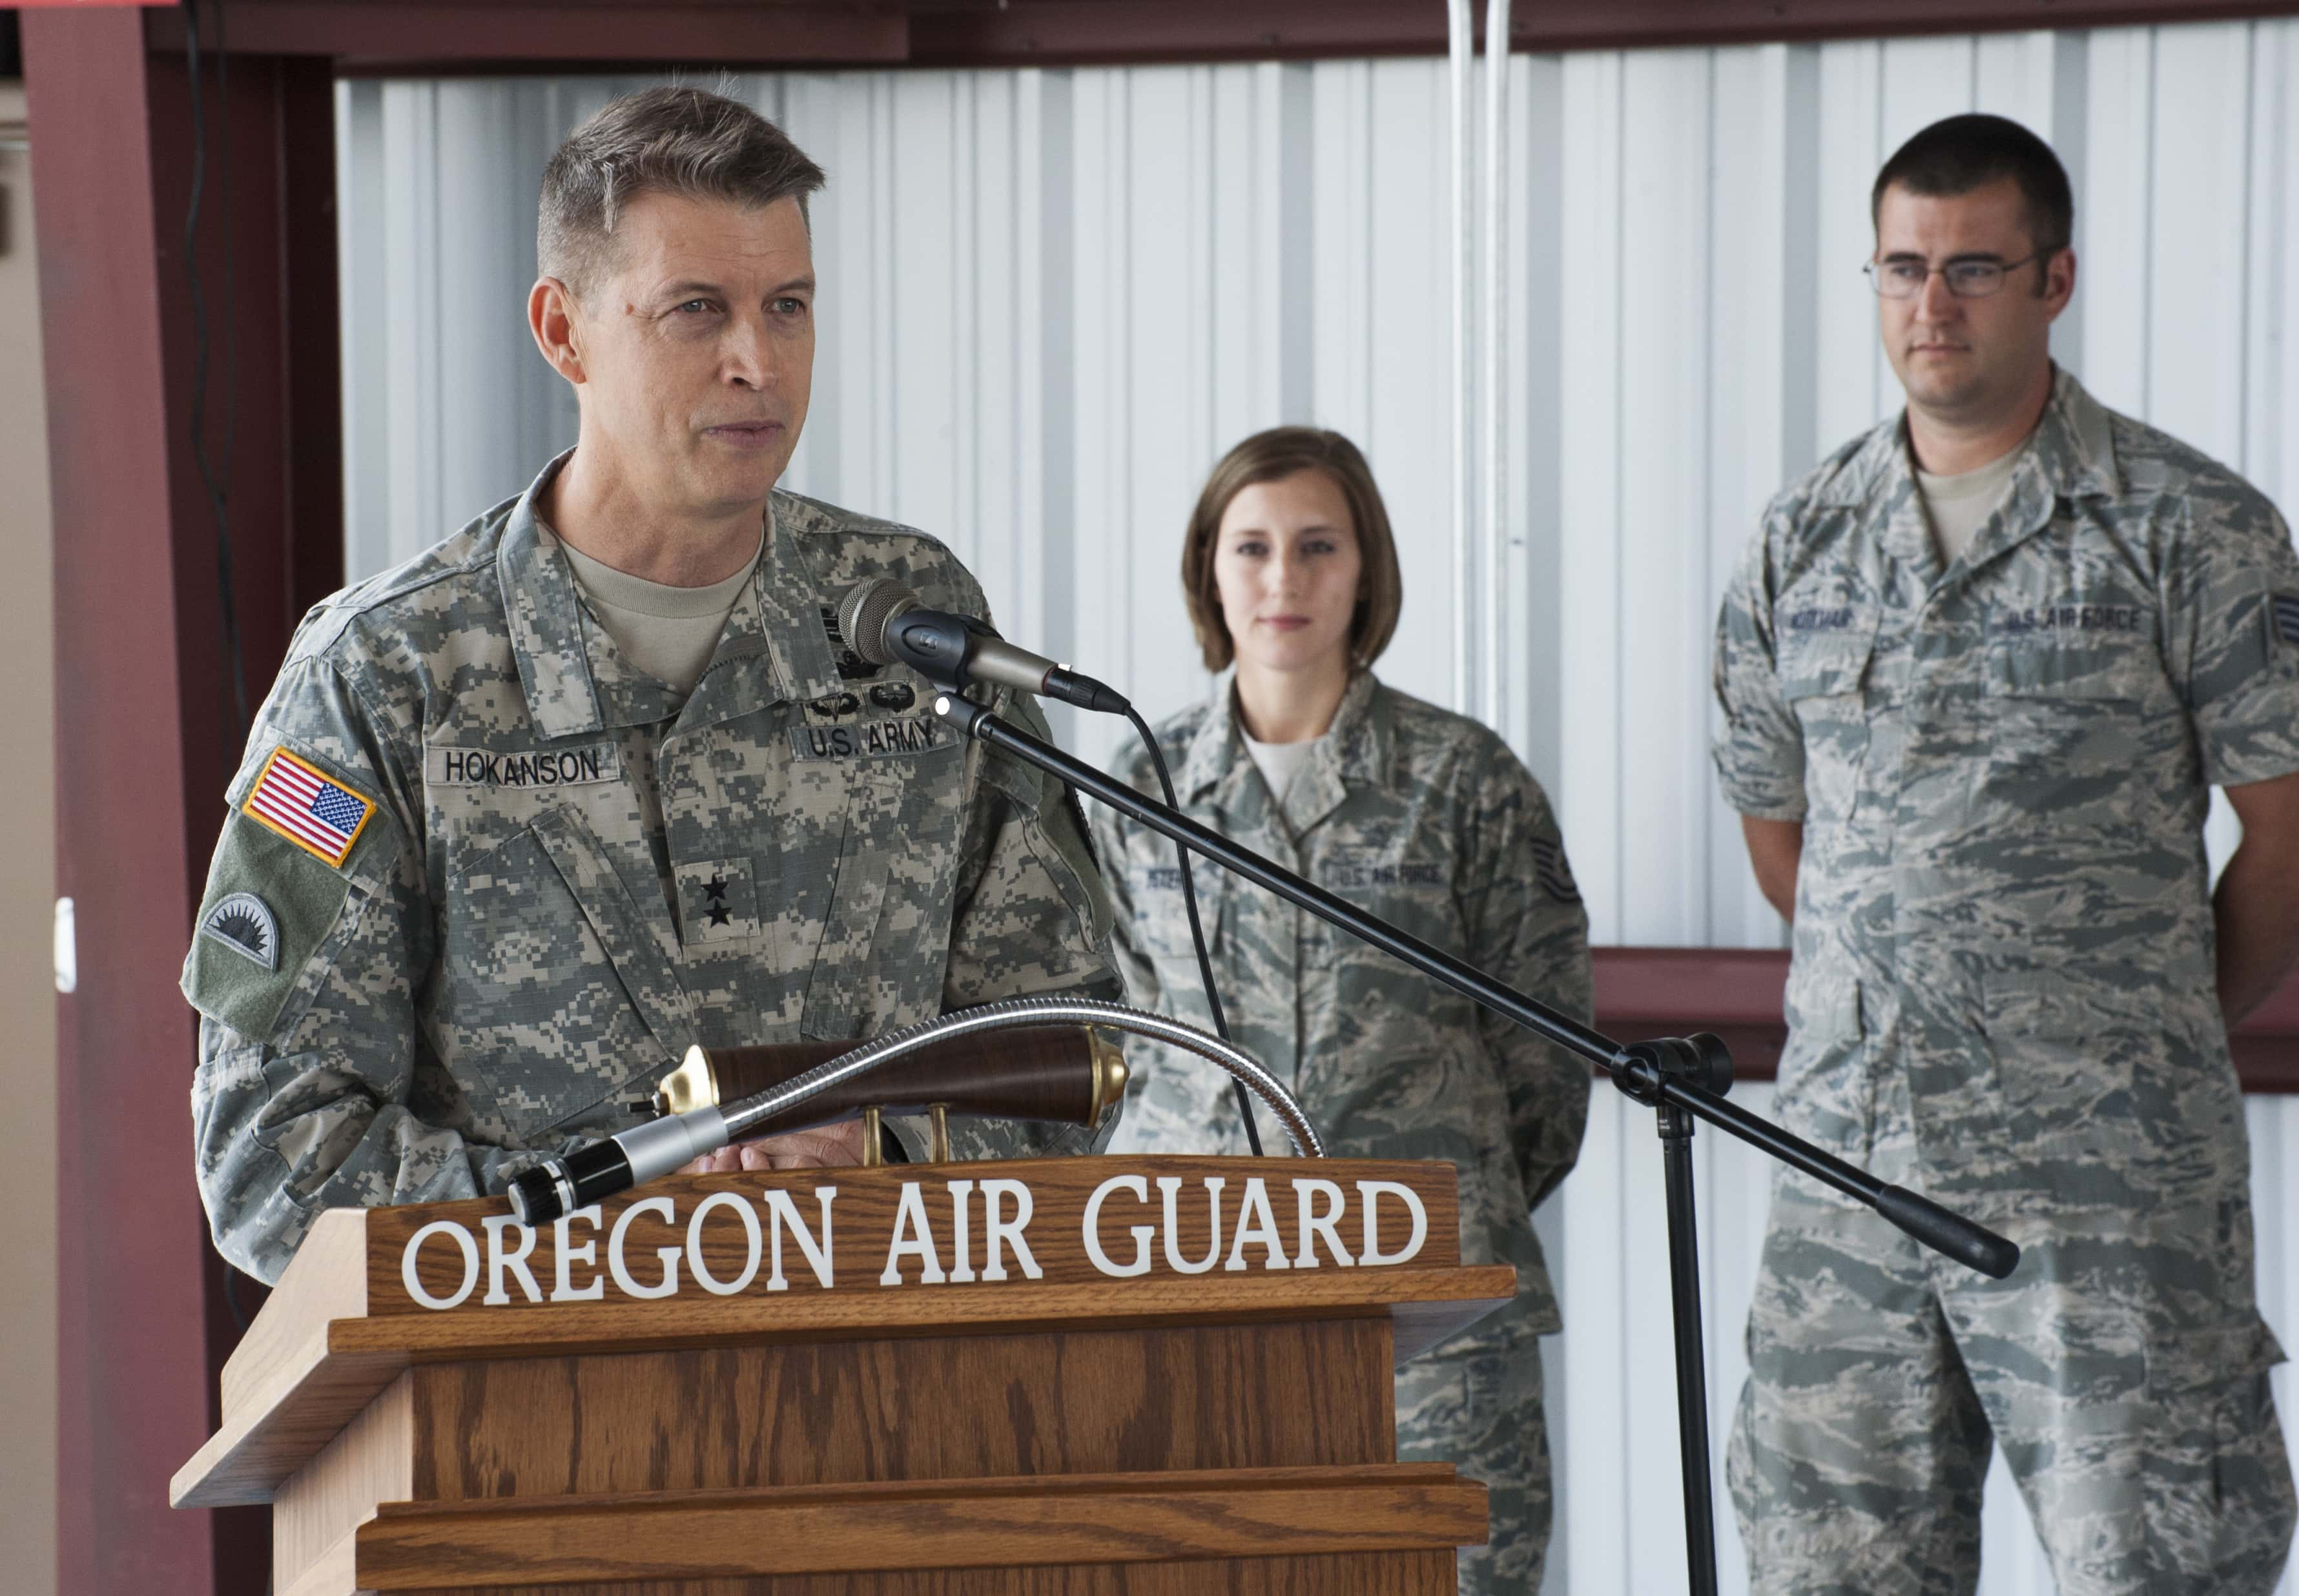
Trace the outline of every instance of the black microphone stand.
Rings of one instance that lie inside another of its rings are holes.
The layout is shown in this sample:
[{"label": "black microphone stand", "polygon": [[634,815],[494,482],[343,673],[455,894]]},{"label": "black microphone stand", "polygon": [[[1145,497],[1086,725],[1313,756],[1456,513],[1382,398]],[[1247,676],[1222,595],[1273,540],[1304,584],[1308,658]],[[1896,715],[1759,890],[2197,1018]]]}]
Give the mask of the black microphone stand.
[{"label": "black microphone stand", "polygon": [[1886,1183],[1723,1098],[1731,1080],[1731,1062],[1720,1038],[1706,1035],[1622,1045],[1547,1006],[1040,740],[1015,728],[950,686],[940,684],[934,711],[965,734],[1019,758],[1368,943],[1516,1023],[1597,1064],[1631,1099],[1656,1109],[1664,1153],[1687,1551],[1694,1596],[1714,1596],[1717,1580],[1691,1156],[1694,1121],[1704,1120],[1871,1207],[1918,1241],[1993,1278],[2009,1276],[2020,1258],[2014,1244],[1916,1193]]}]

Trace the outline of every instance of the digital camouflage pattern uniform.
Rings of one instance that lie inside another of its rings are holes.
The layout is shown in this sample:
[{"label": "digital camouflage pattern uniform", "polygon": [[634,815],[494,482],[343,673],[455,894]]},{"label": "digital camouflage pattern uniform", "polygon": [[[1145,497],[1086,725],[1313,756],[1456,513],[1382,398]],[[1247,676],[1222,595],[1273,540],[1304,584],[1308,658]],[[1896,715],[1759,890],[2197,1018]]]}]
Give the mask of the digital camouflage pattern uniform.
[{"label": "digital camouflage pattern uniform", "polygon": [[[1529,1214],[1573,1165],[1587,1115],[1589,1068],[1364,943],[1200,859],[1193,869],[1216,979],[1234,1038],[1295,1093],[1336,1155],[1450,1161],[1459,1170],[1463,1260],[1515,1264],[1520,1285],[1514,1306],[1398,1371],[1399,1457],[1454,1461],[1491,1489],[1491,1544],[1461,1557],[1463,1591],[1526,1593],[1538,1589],[1551,1512],[1538,1337],[1559,1328],[1558,1308]],[[1362,672],[1349,686],[1330,731],[1293,778],[1282,812],[1243,743],[1227,674],[1207,702],[1158,729],[1183,806],[1198,821],[1584,1021],[1592,1007],[1586,914],[1541,788],[1499,738],[1479,724],[1380,685]],[[1210,1027],[1170,842],[1100,808],[1094,824],[1116,913],[1113,947],[1133,1002]],[[1244,1154],[1249,1149],[1225,1073],[1133,1038],[1127,1111],[1113,1145],[1125,1150]],[[1114,773],[1148,793],[1159,791],[1146,754],[1137,750]],[[1264,1115],[1265,1145],[1284,1151],[1282,1133]]]},{"label": "digital camouflage pattern uniform", "polygon": [[[200,1184],[220,1249],[260,1278],[277,1279],[319,1210],[492,1195],[535,1158],[631,1126],[636,1099],[690,1046],[861,1037],[1001,996],[1067,990],[1116,996],[1106,955],[1107,904],[1074,809],[1033,771],[960,739],[930,713],[921,677],[841,659],[831,609],[855,582],[891,575],[942,608],[984,615],[981,590],[935,540],[778,491],[759,575],[735,606],[714,658],[686,700],[626,663],[586,607],[559,544],[532,509],[556,461],[532,488],[408,564],[336,596],[308,616],[253,731],[210,880],[183,987],[203,1020],[193,1100]],[[253,812],[275,749],[286,749],[357,837],[338,863]],[[1004,1122],[962,1121],[951,1129],[962,1157],[1084,1145]],[[1000,713],[1042,730],[1033,706],[1015,701]],[[925,1151],[917,1125],[897,1126],[914,1158]]]},{"label": "digital camouflage pattern uniform", "polygon": [[1729,1470],[1755,1590],[1772,1592],[1969,1592],[1977,1581],[1980,1494],[1991,1436],[2004,1448],[2065,1594],[2270,1591],[2290,1541],[2293,1488],[2266,1376],[2282,1354],[2255,1308],[2245,1128],[2218,1004],[2203,827],[2209,789],[2299,772],[2299,562],[2274,509],[2232,473],[2162,434],[2106,410],[2062,372],[2000,509],[1955,564],[1940,565],[1896,419],[1846,447],[1772,502],[1721,608],[1714,678],[1725,723],[1715,752],[1726,797],[1745,815],[1805,825],[1777,1112],[1788,1127],[1855,1162],[1956,1206],[2023,1247],[2018,1270],[1999,1284],[1928,1253],[1865,1210],[1797,1175],[1778,1181],[1747,1337],[1752,1370],[1731,1443]]}]

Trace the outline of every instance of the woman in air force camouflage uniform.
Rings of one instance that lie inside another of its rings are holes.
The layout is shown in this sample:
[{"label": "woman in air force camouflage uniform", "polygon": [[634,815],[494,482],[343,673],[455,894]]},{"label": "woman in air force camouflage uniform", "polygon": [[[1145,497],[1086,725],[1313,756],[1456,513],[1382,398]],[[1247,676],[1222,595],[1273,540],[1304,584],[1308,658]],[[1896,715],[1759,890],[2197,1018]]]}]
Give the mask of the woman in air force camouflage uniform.
[{"label": "woman in air force camouflage uniform", "polygon": [[[1183,806],[1196,819],[1546,1002],[1585,1020],[1591,1005],[1585,915],[1545,793],[1523,765],[1488,728],[1382,685],[1368,668],[1392,635],[1402,596],[1390,522],[1365,459],[1334,433],[1287,426],[1247,438],[1212,473],[1191,519],[1182,563],[1185,594],[1208,668],[1219,673],[1209,699],[1158,728]],[[1397,1415],[1399,1457],[1450,1460],[1491,1486],[1491,1541],[1461,1559],[1463,1591],[1529,1592],[1537,1590],[1550,1525],[1549,1466],[1542,1419],[1539,1336],[1559,1328],[1557,1306],[1529,1215],[1575,1161],[1590,1086],[1587,1066],[1277,897],[1200,860],[1194,877],[1217,985],[1235,1038],[1297,1094],[1336,1155],[1452,1161],[1459,1170],[1464,1261],[1508,1261],[1520,1271],[1514,1304],[1399,1371]],[[1116,909],[1115,952],[1134,1001],[1208,1025],[1171,843],[1103,810],[1096,831]],[[1242,1153],[1248,1145],[1225,1075],[1143,1042],[1116,1146],[1131,1151]],[[1158,790],[1146,754],[1136,751],[1116,773],[1146,792]]]}]

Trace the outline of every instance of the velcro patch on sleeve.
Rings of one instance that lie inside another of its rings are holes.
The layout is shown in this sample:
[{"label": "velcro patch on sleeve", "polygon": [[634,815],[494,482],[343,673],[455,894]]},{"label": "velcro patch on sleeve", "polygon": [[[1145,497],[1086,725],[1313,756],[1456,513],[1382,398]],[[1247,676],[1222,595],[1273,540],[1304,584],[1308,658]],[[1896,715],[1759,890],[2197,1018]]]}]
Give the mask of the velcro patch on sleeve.
[{"label": "velcro patch on sleeve", "polygon": [[340,870],[376,809],[375,802],[281,747],[272,752],[242,806],[244,814],[333,867]]}]

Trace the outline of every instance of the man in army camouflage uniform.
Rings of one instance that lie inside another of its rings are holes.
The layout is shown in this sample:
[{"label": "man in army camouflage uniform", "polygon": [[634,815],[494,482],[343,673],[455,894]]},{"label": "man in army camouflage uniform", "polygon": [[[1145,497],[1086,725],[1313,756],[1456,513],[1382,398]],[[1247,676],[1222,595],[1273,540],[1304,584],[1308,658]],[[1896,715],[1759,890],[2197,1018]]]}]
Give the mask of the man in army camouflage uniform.
[{"label": "man in army camouflage uniform", "polygon": [[[1586,916],[1554,815],[1538,781],[1491,730],[1382,684],[1367,667],[1392,633],[1401,593],[1388,516],[1361,454],[1336,434],[1289,426],[1248,438],[1217,467],[1205,490],[1184,557],[1185,589],[1208,667],[1220,672],[1209,699],[1158,728],[1181,804],[1194,818],[1425,940],[1584,1021],[1592,1003]],[[1519,1293],[1510,1307],[1397,1371],[1398,1456],[1452,1462],[1490,1489],[1490,1542],[1460,1556],[1461,1590],[1481,1596],[1538,1590],[1552,1516],[1539,1338],[1560,1328],[1558,1303],[1529,1216],[1575,1162],[1589,1107],[1587,1065],[1347,933],[1207,862],[1193,871],[1213,970],[1233,1038],[1294,1092],[1336,1155],[1450,1162],[1459,1172],[1461,1258],[1515,1266]],[[1114,950],[1133,1002],[1210,1027],[1171,843],[1108,810],[1093,817],[1115,911]],[[1128,1151],[1245,1154],[1249,1147],[1225,1078],[1135,1038],[1126,1116],[1112,1145]],[[1270,566],[1354,561],[1332,577],[1332,595],[1271,571],[1265,608],[1310,621],[1269,640],[1229,573],[1248,560]],[[1296,740],[1283,738],[1284,683],[1323,674],[1332,695]],[[1146,753],[1134,752],[1114,773],[1147,793],[1159,792]],[[1280,657],[1327,620],[1329,646]]]},{"label": "man in army camouflage uniform", "polygon": [[[1882,337],[1909,403],[1773,500],[1722,607],[1714,673],[1724,723],[1715,757],[1765,893],[1794,924],[1779,1113],[1798,1133],[2009,1235],[2024,1251],[2013,1277],[1996,1283],[1922,1250],[1879,1218],[1798,1176],[1779,1181],[1748,1333],[1750,1364],[1729,1463],[1754,1589],[1799,1596],[1970,1592],[1978,1580],[1979,1498],[1992,1439],[2001,1443],[2066,1594],[2270,1592],[2292,1535],[2293,1484],[2267,1379],[2281,1352],[2255,1309],[2245,1123],[2224,1028],[2273,990],[2299,951],[2299,561],[2274,509],[2233,473],[2167,435],[2104,409],[2048,358],[2047,330],[2074,291],[2071,191],[2047,145],[2002,119],[1963,116],[1922,131],[1882,170],[1874,194]],[[2213,896],[2201,833],[2210,785],[2224,786],[2245,834]]]},{"label": "man in army camouflage uniform", "polygon": [[[527,1163],[633,1124],[631,1106],[689,1046],[865,1036],[996,997],[1064,990],[1115,997],[1100,886],[1071,807],[1035,772],[960,741],[927,710],[920,678],[861,665],[825,619],[854,583],[891,575],[942,609],[984,614],[978,585],[935,540],[775,490],[807,413],[816,294],[803,202],[823,177],[779,131],[733,101],[681,87],[620,99],[569,136],[546,171],[530,322],[540,349],[578,395],[579,442],[528,488],[415,560],[336,597],[307,616],[248,743],[184,975],[202,1021],[193,1102],[201,1186],[219,1247],[244,1269],[276,1280],[319,1210],[498,1194]],[[719,1168],[853,1162],[860,1145],[851,1124],[718,1154]],[[960,1133],[961,1151],[1019,1151],[1041,1142],[1008,1124]],[[1039,726],[1027,702],[1000,708]]]}]

